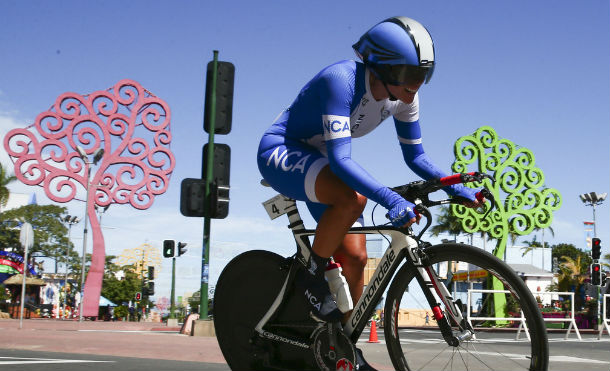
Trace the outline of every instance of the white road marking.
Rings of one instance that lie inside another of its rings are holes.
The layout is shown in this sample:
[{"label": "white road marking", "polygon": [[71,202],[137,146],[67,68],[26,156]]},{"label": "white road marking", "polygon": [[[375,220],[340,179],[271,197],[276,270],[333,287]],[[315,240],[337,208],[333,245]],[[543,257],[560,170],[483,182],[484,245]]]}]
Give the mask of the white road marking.
[{"label": "white road marking", "polygon": [[85,360],[61,359],[33,358],[21,357],[0,357],[0,365],[9,365],[32,364],[49,364],[72,363],[104,363],[115,362],[113,361],[107,361]]},{"label": "white road marking", "polygon": [[[568,356],[558,355],[560,356],[549,355],[549,362],[556,363],[564,363],[566,362],[577,363],[608,364],[610,364],[610,361],[606,361]],[[516,360],[527,360],[528,356],[524,354],[490,352],[475,351],[471,350],[474,355],[494,356],[508,358]],[[432,339],[410,339],[408,340],[400,340],[401,344],[417,343],[422,344],[440,344],[444,343],[444,340]],[[515,340],[499,339],[486,339],[484,342],[489,343],[516,342]],[[358,343],[367,343],[367,340],[359,340]],[[385,340],[380,340],[379,344],[385,344]],[[558,339],[558,341],[567,341],[562,339]],[[483,343],[482,341],[478,340],[479,344]],[[599,341],[598,339],[593,341]]]}]

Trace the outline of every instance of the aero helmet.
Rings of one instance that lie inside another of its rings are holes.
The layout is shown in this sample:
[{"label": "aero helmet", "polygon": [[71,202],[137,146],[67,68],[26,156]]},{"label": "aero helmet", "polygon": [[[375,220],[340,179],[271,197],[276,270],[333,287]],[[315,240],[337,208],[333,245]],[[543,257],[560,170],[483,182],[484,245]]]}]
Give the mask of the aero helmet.
[{"label": "aero helmet", "polygon": [[423,81],[428,83],[433,73],[434,67],[434,47],[432,38],[426,28],[415,20],[405,17],[391,17],[374,26],[363,35],[358,42],[352,46],[358,56],[364,63],[382,82],[392,85],[400,85],[415,80]]}]

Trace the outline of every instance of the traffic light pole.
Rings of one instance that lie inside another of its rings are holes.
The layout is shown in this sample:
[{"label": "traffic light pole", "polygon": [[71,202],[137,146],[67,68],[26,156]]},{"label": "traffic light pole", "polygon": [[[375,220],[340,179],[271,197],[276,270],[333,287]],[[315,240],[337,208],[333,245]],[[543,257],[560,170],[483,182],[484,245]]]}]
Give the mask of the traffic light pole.
[{"label": "traffic light pole", "polygon": [[[210,199],[210,184],[213,179],[214,151],[214,139],[216,111],[216,92],[218,61],[218,51],[214,49],[213,65],[211,98],[209,114],[209,132],[207,161],[207,165],[205,179],[204,207],[207,211],[211,208],[208,202]],[[200,300],[200,319],[206,320],[208,316],[208,292],[209,270],[209,257],[210,241],[211,219],[208,214],[204,219],[203,244],[201,277]]]},{"label": "traffic light pole", "polygon": [[175,275],[176,259],[174,256],[172,259],[172,281],[171,285],[170,306],[170,311],[169,318],[174,320],[175,316]]},{"label": "traffic light pole", "polygon": [[[597,303],[597,328],[602,325],[601,308],[601,288],[598,284],[596,287],[597,291],[597,297],[596,295]],[[596,229],[596,212],[595,208],[596,204],[597,203],[593,202],[591,204],[593,212],[593,220],[594,234],[594,238],[597,238]],[[594,263],[598,260],[596,259],[595,258]],[[591,271],[591,275],[595,274]],[[593,250],[593,245],[592,248]]]},{"label": "traffic light pole", "polygon": [[[602,204],[608,194],[604,193],[599,195],[595,192],[591,192],[589,193],[579,195],[581,200],[586,206],[592,206],[593,214],[594,240],[597,239],[596,228],[596,211],[595,206]],[[597,325],[598,327],[602,325],[601,300],[601,287],[598,285],[596,285],[597,289]],[[591,277],[594,274],[593,269],[593,264],[590,266],[591,272]],[[594,258],[592,262],[597,264],[598,260]],[[594,247],[592,244],[592,254]]]},{"label": "traffic light pole", "polygon": [[[601,288],[598,284],[597,289],[597,328],[602,325],[602,315],[601,310],[602,308],[601,303],[602,299],[601,292]],[[597,238],[596,229],[596,212],[595,207],[596,203],[592,203],[593,215],[594,237],[595,238]],[[596,260],[594,262],[598,260],[596,258]],[[600,269],[600,273],[601,275],[601,271]],[[592,248],[593,250],[593,245]],[[600,280],[601,282],[601,277]]]}]

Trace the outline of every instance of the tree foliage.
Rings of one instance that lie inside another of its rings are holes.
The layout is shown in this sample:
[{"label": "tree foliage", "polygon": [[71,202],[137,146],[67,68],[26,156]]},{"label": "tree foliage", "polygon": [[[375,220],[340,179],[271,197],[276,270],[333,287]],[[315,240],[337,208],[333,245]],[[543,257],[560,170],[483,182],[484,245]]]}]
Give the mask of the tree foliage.
[{"label": "tree foliage", "polygon": [[460,234],[465,232],[463,228],[461,223],[461,219],[454,214],[448,206],[442,206],[439,208],[440,212],[437,216],[436,220],[436,224],[430,228],[430,231],[433,236],[437,236],[442,233],[448,233],[451,235],[456,236]]},{"label": "tree foliage", "polygon": [[[117,305],[134,300],[135,294],[141,290],[142,286],[142,277],[135,272],[135,267],[131,266],[119,266],[111,262],[117,257],[110,255],[106,257],[105,270],[101,294],[103,296]],[[123,277],[119,278],[116,274],[121,270],[123,273]]]},{"label": "tree foliage", "polygon": [[601,264],[606,270],[610,270],[610,254],[605,254],[602,258]]},{"label": "tree foliage", "polygon": [[[552,257],[557,258],[559,271],[557,278],[557,283],[550,286],[549,291],[570,292],[579,293],[589,274],[589,267],[592,262],[591,256],[571,244],[563,243],[552,245]],[[581,295],[575,295],[575,307],[580,308],[584,302]]]},{"label": "tree foliage", "polygon": [[552,245],[552,257],[557,258],[560,265],[569,262],[574,262],[579,261],[580,263],[578,270],[580,272],[588,272],[588,268],[592,262],[592,259],[590,255],[577,248],[573,244],[561,243],[560,244]]},{"label": "tree foliage", "polygon": [[537,236],[533,236],[535,237],[530,241],[524,241],[524,242],[526,246],[522,248],[522,257],[537,248],[541,248],[543,247],[541,243],[537,240]]},{"label": "tree foliage", "polygon": [[[24,252],[19,240],[20,229],[18,225],[22,222],[27,222],[31,224],[34,231],[34,245],[28,252],[29,257],[45,257],[67,265],[69,274],[76,286],[80,290],[80,284],[82,257],[77,252],[74,245],[68,238],[68,229],[63,223],[63,217],[66,213],[66,208],[55,205],[28,205],[0,213],[0,249],[6,250],[11,249],[22,256]],[[86,254],[86,264],[91,262],[91,255]]]},{"label": "tree foliage", "polygon": [[12,248],[15,253],[23,254],[23,249],[19,241],[20,228],[19,227],[20,223],[27,222],[31,224],[34,231],[34,245],[29,251],[30,256],[44,256],[55,260],[59,262],[64,262],[66,258],[66,253],[68,256],[68,264],[74,268],[75,264],[78,264],[78,254],[74,251],[74,247],[67,237],[68,228],[62,223],[62,216],[66,214],[66,208],[55,205],[28,205],[13,209],[0,213],[0,248],[4,249]]},{"label": "tree foliage", "polygon": [[0,163],[0,207],[6,206],[10,193],[9,189],[8,189],[7,185],[17,179],[15,175],[9,174],[5,167]]}]

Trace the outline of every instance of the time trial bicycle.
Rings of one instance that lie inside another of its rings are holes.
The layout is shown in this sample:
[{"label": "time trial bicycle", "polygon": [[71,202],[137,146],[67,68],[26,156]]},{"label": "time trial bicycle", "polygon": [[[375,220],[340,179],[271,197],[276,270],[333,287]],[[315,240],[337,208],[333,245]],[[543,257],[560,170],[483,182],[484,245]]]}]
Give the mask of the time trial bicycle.
[{"label": "time trial bicycle", "polygon": [[[480,248],[460,243],[429,244],[421,239],[433,221],[428,207],[465,201],[455,198],[434,201],[429,199],[429,194],[451,184],[474,182],[483,187],[489,175],[469,172],[432,180],[415,182],[393,189],[416,206],[416,211],[426,217],[426,224],[417,235],[412,229],[381,226],[352,228],[348,233],[389,235],[389,245],[346,323],[325,323],[309,312],[303,296],[294,294],[293,285],[296,271],[306,269],[315,230],[305,229],[294,200],[279,194],[263,204],[272,218],[287,214],[298,252],[286,258],[272,252],[259,250],[245,252],[229,262],[220,275],[214,297],[214,322],[218,342],[229,367],[234,370],[353,370],[356,358],[355,345],[385,292],[384,335],[390,360],[396,370],[528,370],[543,371],[548,369],[549,355],[546,328],[536,301],[524,282],[506,263]],[[401,305],[417,299],[418,295],[425,304],[415,303],[432,313],[433,325],[420,330],[400,327]],[[508,339],[494,331],[511,329],[517,332],[517,327],[527,329],[527,339]],[[484,188],[476,197],[489,199],[486,217],[495,205],[491,192]],[[467,296],[469,289],[475,294]]]}]

